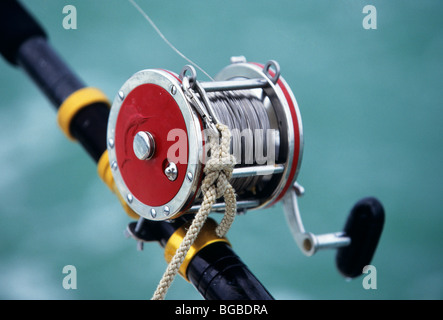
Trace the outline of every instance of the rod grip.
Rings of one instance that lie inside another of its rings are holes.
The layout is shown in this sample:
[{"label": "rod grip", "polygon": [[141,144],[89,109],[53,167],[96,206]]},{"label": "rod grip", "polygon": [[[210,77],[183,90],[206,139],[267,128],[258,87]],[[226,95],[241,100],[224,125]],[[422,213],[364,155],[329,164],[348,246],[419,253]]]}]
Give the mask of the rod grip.
[{"label": "rod grip", "polygon": [[35,37],[40,37],[47,38],[46,34],[42,27],[39,24],[26,10],[17,0],[2,0],[0,3],[0,52],[7,61],[14,65],[17,65],[17,54],[21,45],[29,39]]},{"label": "rod grip", "polygon": [[344,227],[344,234],[351,239],[350,245],[338,249],[336,256],[336,264],[338,269],[343,276],[350,278],[354,278],[362,274],[363,268],[371,262],[379,241],[383,229],[385,218],[385,214],[384,209],[380,201],[372,197],[368,197],[357,202],[352,209]]},{"label": "rod grip", "polygon": [[227,244],[223,242],[216,242],[202,249],[193,259],[190,263],[187,272],[187,276],[191,282],[206,300],[272,300],[274,299],[264,286],[260,282]]}]

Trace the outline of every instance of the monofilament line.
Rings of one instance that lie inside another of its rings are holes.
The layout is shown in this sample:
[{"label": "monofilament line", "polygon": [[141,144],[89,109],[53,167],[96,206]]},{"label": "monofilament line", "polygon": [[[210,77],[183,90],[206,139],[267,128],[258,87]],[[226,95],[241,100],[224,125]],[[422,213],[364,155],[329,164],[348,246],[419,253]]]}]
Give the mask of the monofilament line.
[{"label": "monofilament line", "polygon": [[210,79],[213,81],[213,78],[206,72],[194,62],[187,57],[182,53],[173,45],[169,41],[163,34],[152,20],[146,13],[143,9],[139,7],[137,3],[133,0],[128,0],[143,16],[150,24],[154,29],[157,33],[171,49],[172,49],[180,56],[184,59],[202,72]]}]

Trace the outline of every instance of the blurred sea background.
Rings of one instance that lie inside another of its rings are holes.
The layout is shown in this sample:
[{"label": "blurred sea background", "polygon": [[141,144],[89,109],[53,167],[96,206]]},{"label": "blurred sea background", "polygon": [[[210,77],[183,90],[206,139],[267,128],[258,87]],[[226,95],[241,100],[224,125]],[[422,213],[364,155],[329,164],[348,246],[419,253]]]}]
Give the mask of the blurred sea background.
[{"label": "blurred sea background", "polygon": [[[385,227],[372,263],[377,268],[377,290],[364,290],[361,278],[346,282],[335,268],[335,251],[323,251],[308,259],[299,251],[286,224],[281,203],[268,210],[252,211],[237,218],[228,236],[236,252],[276,299],[443,299],[442,213],[443,115],[443,37],[442,2],[437,0],[316,0],[266,1],[262,0],[190,1],[157,1],[137,0],[139,4],[174,45],[213,76],[228,64],[231,56],[244,55],[248,60],[264,63],[271,59],[277,60],[298,101],[303,121],[305,146],[298,182],[305,187],[306,193],[299,203],[306,230],[316,233],[341,231],[352,205],[363,196],[375,196],[381,200],[386,210]],[[124,237],[123,232],[130,221],[116,199],[98,177],[95,164],[77,143],[68,142],[57,126],[55,109],[23,72],[0,60],[0,299],[150,299],[166,267],[161,247],[155,243],[145,245],[144,251],[137,251],[135,241]],[[46,29],[51,43],[66,61],[88,85],[101,88],[112,101],[122,84],[135,72],[148,68],[164,68],[178,73],[186,62],[169,48],[128,1],[106,0],[22,0],[24,4]],[[200,293],[178,276],[167,295],[167,299],[201,299]],[[64,5],[74,5],[77,10],[77,30],[65,30],[62,26]],[[74,265],[77,270],[77,290],[65,290],[62,286],[64,265]],[[362,25],[366,4],[377,8],[377,30],[365,30]]]}]

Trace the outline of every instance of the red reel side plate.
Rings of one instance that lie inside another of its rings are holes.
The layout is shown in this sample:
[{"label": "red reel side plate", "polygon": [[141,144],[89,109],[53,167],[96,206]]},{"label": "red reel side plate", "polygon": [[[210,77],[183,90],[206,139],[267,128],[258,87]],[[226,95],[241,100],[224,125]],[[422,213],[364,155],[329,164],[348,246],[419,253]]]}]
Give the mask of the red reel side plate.
[{"label": "red reel side plate", "polygon": [[[183,212],[192,204],[201,174],[202,166],[200,161],[203,150],[201,126],[201,121],[188,104],[180,86],[180,82],[176,76],[166,71],[160,70],[144,70],[135,74],[122,86],[112,106],[108,123],[108,150],[112,173],[118,189],[130,207],[141,216],[151,220],[162,220],[174,218]],[[134,137],[141,132],[148,133],[152,139],[150,144],[152,155],[147,159],[140,159],[134,151]],[[172,162],[176,174],[173,179],[165,173]]]}]

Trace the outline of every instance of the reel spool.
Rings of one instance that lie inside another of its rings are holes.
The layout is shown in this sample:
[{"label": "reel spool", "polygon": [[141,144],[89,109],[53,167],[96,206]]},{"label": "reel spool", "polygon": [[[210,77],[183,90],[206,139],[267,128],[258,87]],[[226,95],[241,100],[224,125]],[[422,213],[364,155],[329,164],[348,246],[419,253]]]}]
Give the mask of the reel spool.
[{"label": "reel spool", "polygon": [[[110,113],[107,134],[109,159],[113,176],[119,192],[131,209],[144,218],[151,220],[162,220],[173,219],[185,213],[197,212],[201,201],[200,190],[205,160],[207,156],[206,140],[209,130],[216,130],[214,124],[219,122],[228,126],[232,133],[231,150],[238,160],[230,181],[237,193],[237,207],[239,211],[270,207],[280,200],[294,184],[301,164],[303,141],[301,118],[297,103],[291,90],[280,74],[280,68],[274,60],[264,65],[246,62],[243,57],[230,59],[232,63],[223,69],[212,82],[198,82],[194,67],[186,66],[179,75],[160,69],[142,70],[133,75],[121,88],[113,103]],[[222,201],[213,205],[213,211],[222,210],[226,207]]]}]

